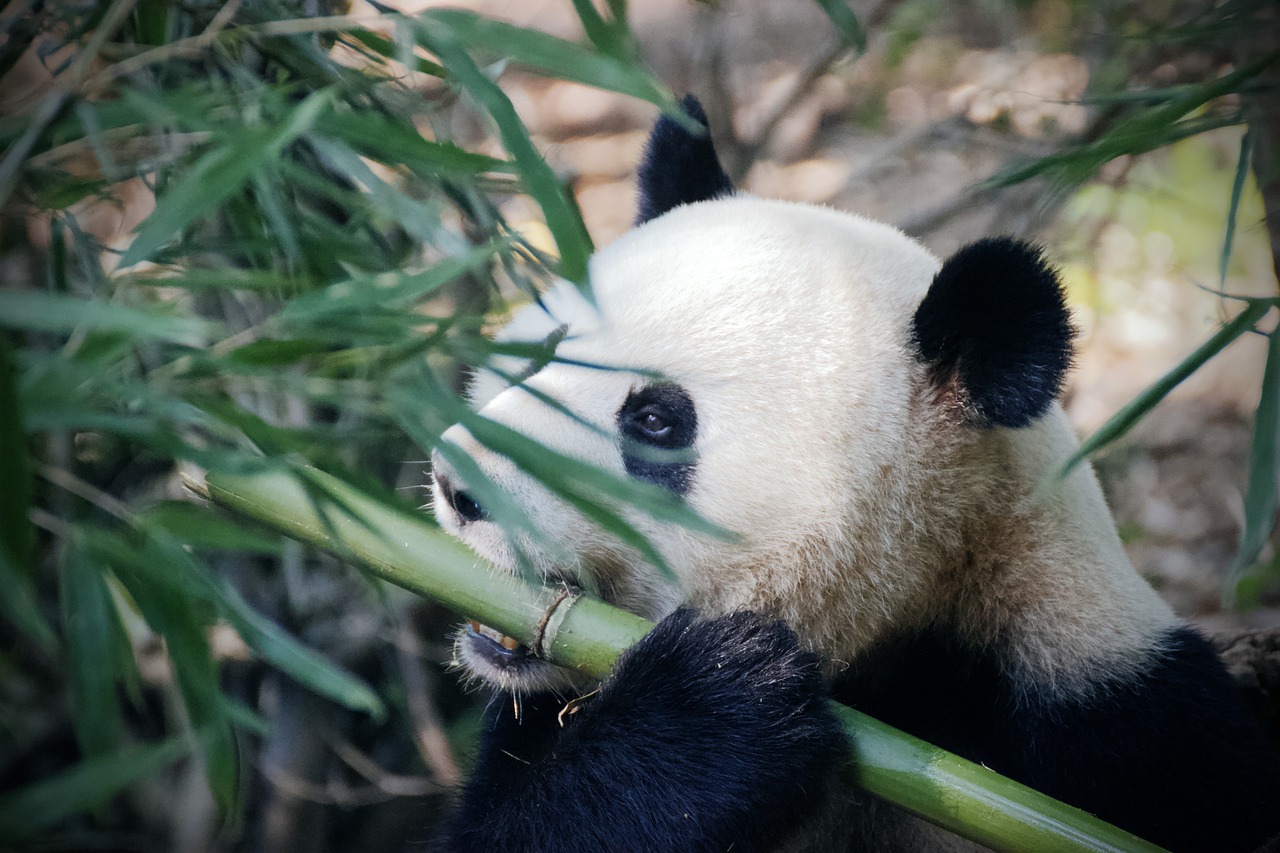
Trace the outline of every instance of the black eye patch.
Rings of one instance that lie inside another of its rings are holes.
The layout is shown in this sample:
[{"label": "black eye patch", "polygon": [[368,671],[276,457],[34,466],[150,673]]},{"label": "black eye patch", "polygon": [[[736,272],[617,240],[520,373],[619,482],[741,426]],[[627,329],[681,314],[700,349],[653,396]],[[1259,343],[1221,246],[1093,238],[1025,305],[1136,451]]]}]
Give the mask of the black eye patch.
[{"label": "black eye patch", "polygon": [[679,495],[687,494],[696,465],[692,452],[697,430],[697,416],[692,398],[681,386],[670,383],[652,385],[631,392],[617,413],[617,422],[622,441],[622,455],[625,469],[629,475],[664,487]]}]

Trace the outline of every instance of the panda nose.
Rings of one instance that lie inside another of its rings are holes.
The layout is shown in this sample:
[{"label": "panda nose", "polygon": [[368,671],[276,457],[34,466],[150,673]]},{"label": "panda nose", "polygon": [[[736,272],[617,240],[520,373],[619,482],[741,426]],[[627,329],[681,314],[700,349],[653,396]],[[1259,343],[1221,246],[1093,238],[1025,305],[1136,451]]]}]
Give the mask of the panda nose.
[{"label": "panda nose", "polygon": [[463,524],[474,522],[487,518],[487,513],[482,506],[458,486],[451,474],[438,461],[433,459],[433,476],[441,497],[458,516]]}]

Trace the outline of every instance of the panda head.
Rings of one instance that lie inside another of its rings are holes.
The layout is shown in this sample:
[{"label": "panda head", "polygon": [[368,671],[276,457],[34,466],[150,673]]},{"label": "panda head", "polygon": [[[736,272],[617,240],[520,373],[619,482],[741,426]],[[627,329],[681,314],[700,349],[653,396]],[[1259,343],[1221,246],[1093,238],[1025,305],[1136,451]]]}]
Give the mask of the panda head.
[{"label": "panda head", "polygon": [[[505,356],[477,374],[470,395],[480,414],[571,457],[675,492],[704,518],[737,535],[730,541],[655,520],[638,509],[626,517],[659,550],[671,572],[661,571],[457,425],[443,436],[521,509],[537,532],[500,529],[469,488],[464,470],[435,454],[435,504],[440,523],[503,569],[531,564],[543,577],[589,589],[617,605],[655,620],[684,602],[714,614],[749,608],[787,618],[807,644],[833,659],[847,658],[885,626],[923,612],[930,582],[950,538],[958,537],[983,475],[974,462],[988,436],[1033,425],[1053,404],[1070,357],[1071,332],[1058,281],[1036,250],[1011,240],[989,240],[969,246],[944,263],[890,226],[825,208],[755,198],[734,192],[707,137],[664,117],[654,129],[639,173],[641,204],[638,226],[591,259],[591,300],[566,281],[518,313],[498,337],[502,342],[554,342],[556,358],[531,364]],[[459,639],[459,660],[473,675],[519,692],[553,686],[563,676],[507,638],[474,623]],[[706,125],[698,103],[686,98],[686,111]]]}]

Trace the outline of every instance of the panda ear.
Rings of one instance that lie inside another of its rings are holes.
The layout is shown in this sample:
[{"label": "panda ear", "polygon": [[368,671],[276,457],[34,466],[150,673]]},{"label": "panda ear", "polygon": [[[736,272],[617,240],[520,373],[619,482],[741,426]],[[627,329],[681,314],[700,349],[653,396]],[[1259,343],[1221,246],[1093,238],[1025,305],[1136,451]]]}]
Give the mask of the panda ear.
[{"label": "panda ear", "polygon": [[678,206],[732,194],[735,188],[718,160],[709,132],[707,117],[699,101],[693,95],[686,95],[681,104],[683,111],[701,125],[702,131],[696,135],[668,116],[660,117],[650,135],[638,173],[639,203],[636,224],[642,224],[665,213]]},{"label": "panda ear", "polygon": [[932,379],[941,394],[954,394],[977,423],[1007,427],[1024,427],[1045,413],[1060,391],[1065,372],[1071,363],[1073,331],[1059,278],[1036,247],[1008,238],[986,239],[964,247],[944,263],[914,316],[913,340],[919,355],[932,368]]}]

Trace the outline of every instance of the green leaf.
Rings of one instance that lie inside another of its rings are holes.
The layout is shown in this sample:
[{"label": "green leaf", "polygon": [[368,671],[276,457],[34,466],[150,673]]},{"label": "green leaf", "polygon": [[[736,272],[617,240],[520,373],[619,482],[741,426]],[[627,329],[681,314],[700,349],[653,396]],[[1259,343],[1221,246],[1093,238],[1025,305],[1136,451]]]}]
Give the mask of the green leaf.
[{"label": "green leaf", "polygon": [[161,426],[158,420],[152,416],[116,414],[80,406],[72,407],[55,407],[45,409],[35,409],[26,413],[25,423],[28,430],[37,433],[59,430],[101,432],[141,440],[154,437]]},{"label": "green leaf", "polygon": [[286,203],[281,193],[279,183],[273,169],[268,165],[256,171],[249,179],[258,208],[266,221],[265,233],[278,245],[291,271],[299,268],[302,256],[292,219],[286,213]]},{"label": "green leaf", "polygon": [[385,706],[377,695],[365,682],[342,670],[316,652],[302,645],[277,625],[251,608],[235,589],[186,552],[175,539],[155,526],[149,529],[152,546],[160,564],[182,575],[187,588],[197,592],[213,604],[241,638],[265,660],[317,693],[353,710],[368,713],[378,720],[385,716]]},{"label": "green leaf", "polygon": [[214,330],[213,324],[197,318],[132,307],[100,299],[82,299],[61,294],[39,291],[0,291],[0,327],[17,328],[32,331],[67,333],[78,328],[95,331],[120,333],[139,338],[158,338],[195,347],[204,346]]},{"label": "green leaf", "polygon": [[164,557],[145,543],[133,543],[104,530],[88,530],[85,537],[92,553],[109,563],[138,606],[149,625],[164,637],[174,676],[193,727],[202,733],[207,780],[219,807],[233,822],[238,818],[239,800],[236,746],[230,722],[226,714],[219,688],[218,668],[212,656],[205,633],[212,613],[171,574],[173,566],[160,561]]},{"label": "green leaf", "polygon": [[663,488],[617,475],[576,458],[551,449],[505,425],[471,412],[460,421],[481,443],[510,457],[549,488],[572,488],[574,496],[580,500],[588,494],[598,501],[603,495],[614,499],[620,504],[632,506],[652,516],[655,520],[673,523],[694,531],[731,538],[731,533],[697,515],[688,504]]},{"label": "green leaf", "polygon": [[282,321],[289,324],[311,324],[339,315],[360,315],[372,308],[407,307],[452,281],[483,268],[498,253],[510,247],[509,240],[495,239],[472,249],[462,256],[441,259],[426,269],[418,272],[393,271],[373,276],[359,276],[294,299],[279,314]]},{"label": "green leaf", "polygon": [[239,138],[223,140],[223,144],[213,147],[182,173],[176,182],[158,197],[156,208],[139,227],[135,238],[122,257],[120,266],[127,267],[147,259],[198,219],[209,213],[243,186],[255,172],[279,156],[284,147],[310,129],[324,111],[331,108],[333,92],[322,90],[308,96],[279,123],[243,132]]},{"label": "green leaf", "polygon": [[30,576],[16,565],[7,548],[0,548],[0,597],[0,613],[29,640],[48,655],[55,655],[58,648],[57,638],[53,630],[43,616],[33,588]]},{"label": "green leaf", "polygon": [[0,491],[0,549],[4,550],[14,569],[20,576],[28,576],[34,531],[28,517],[32,494],[28,441],[23,424],[23,407],[19,399],[17,377],[13,354],[7,333],[0,332],[0,448],[5,448],[0,455],[0,483],[4,484]]},{"label": "green leaf", "polygon": [[[653,103],[665,111],[678,111],[674,96],[654,77],[635,64],[538,31],[522,28],[460,9],[432,9],[419,16],[419,36],[430,50],[438,55],[457,80],[480,98],[467,73],[459,73],[452,60],[452,45],[456,41],[470,50],[505,58],[551,76],[621,93]],[[445,46],[450,56],[440,54],[438,46]]]},{"label": "green leaf", "polygon": [[1085,458],[1121,437],[1143,416],[1168,395],[1172,390],[1211,358],[1239,337],[1252,329],[1254,325],[1271,307],[1272,300],[1250,300],[1245,309],[1173,369],[1127,404],[1084,442],[1059,470],[1057,477],[1064,477]]},{"label": "green leaf", "polygon": [[[354,40],[381,57],[400,60],[400,55],[392,41],[368,30],[356,29],[343,34],[344,37]],[[447,76],[446,70],[436,63],[415,56],[411,58],[414,70],[423,73],[442,78]]]},{"label": "green leaf", "polygon": [[1250,166],[1253,136],[1252,128],[1247,128],[1242,137],[1226,221],[1226,228],[1219,262],[1219,292],[1225,292],[1227,272],[1235,235],[1237,215],[1244,185]]},{"label": "green leaf", "polygon": [[1120,156],[1144,153],[1210,130],[1244,123],[1244,117],[1238,110],[1223,114],[1198,114],[1205,105],[1218,98],[1238,92],[1280,57],[1280,52],[1274,52],[1243,68],[1185,90],[1169,91],[1169,98],[1117,123],[1097,139],[1003,171],[983,182],[983,186],[1005,186],[1021,182],[1042,174],[1050,174],[1060,185],[1071,185],[1081,182],[1106,163]]},{"label": "green leaf", "polygon": [[72,816],[99,808],[125,788],[159,772],[188,753],[190,748],[187,737],[179,735],[157,744],[127,747],[111,755],[86,760],[57,775],[0,796],[0,839],[13,842],[34,839]]},{"label": "green leaf", "polygon": [[428,140],[411,124],[366,112],[343,112],[321,115],[314,126],[317,133],[345,142],[362,155],[384,162],[402,164],[421,175],[468,177],[489,172],[514,173],[514,166],[507,161],[468,151],[450,143]]},{"label": "green leaf", "polygon": [[1267,362],[1265,367],[1260,401],[1258,405],[1250,454],[1249,481],[1245,501],[1245,521],[1238,554],[1232,571],[1236,575],[1255,563],[1274,526],[1280,503],[1277,493],[1277,481],[1280,476],[1280,329],[1270,332]]},{"label": "green leaf", "polygon": [[[570,200],[565,187],[535,149],[511,102],[496,84],[484,75],[451,34],[447,26],[438,29],[426,25],[441,13],[433,12],[423,16],[417,29],[418,37],[454,72],[454,77],[494,118],[504,145],[517,164],[529,193],[539,204],[559,250],[561,275],[583,287],[587,287],[587,261],[594,248],[576,205]],[[473,17],[468,13],[459,13],[462,19]]]},{"label": "green leaf", "polygon": [[613,10],[614,17],[612,21],[607,19],[596,9],[591,0],[573,0],[574,7],[588,37],[596,48],[602,53],[617,59],[634,63],[638,53],[635,43],[627,26],[625,18],[625,3]]},{"label": "green leaf", "polygon": [[283,339],[263,338],[235,348],[223,358],[222,363],[258,367],[268,367],[292,364],[312,356],[327,352],[332,349],[332,344],[324,341],[305,338],[287,338]]},{"label": "green leaf", "polygon": [[190,503],[179,501],[161,501],[136,516],[138,523],[145,527],[163,530],[182,542],[193,547],[250,552],[267,555],[280,555],[283,543],[280,538],[240,524]]},{"label": "green leaf", "polygon": [[816,0],[817,4],[821,7],[846,43],[860,54],[866,50],[867,43],[865,31],[854,13],[843,0]]},{"label": "green leaf", "polygon": [[119,280],[123,283],[168,288],[176,287],[196,291],[217,291],[244,290],[263,293],[289,294],[299,288],[299,280],[281,272],[269,270],[255,270],[226,267],[219,269],[180,269],[175,274],[167,270],[161,275],[156,270],[120,275]]},{"label": "green leaf", "polygon": [[117,688],[119,677],[114,663],[120,659],[118,647],[122,639],[116,608],[99,567],[90,562],[79,537],[73,537],[66,541],[60,566],[59,587],[63,631],[68,647],[66,662],[69,678],[70,703],[76,734],[82,753],[87,757],[107,756],[118,746],[122,729],[122,720]]},{"label": "green leaf", "polygon": [[312,135],[309,139],[310,144],[332,169],[349,179],[352,185],[363,187],[366,193],[360,199],[372,210],[398,224],[416,241],[429,246],[439,242],[440,212],[438,207],[410,196],[400,187],[382,180],[356,151],[341,142]]},{"label": "green leaf", "polygon": [[703,519],[684,502],[665,489],[635,480],[620,477],[581,460],[555,451],[507,426],[475,414],[469,414],[460,421],[475,438],[487,447],[511,458],[519,467],[600,527],[635,549],[656,568],[671,577],[671,571],[665,560],[648,538],[622,515],[621,508],[631,505],[657,519],[725,538],[733,538],[731,533]]}]

